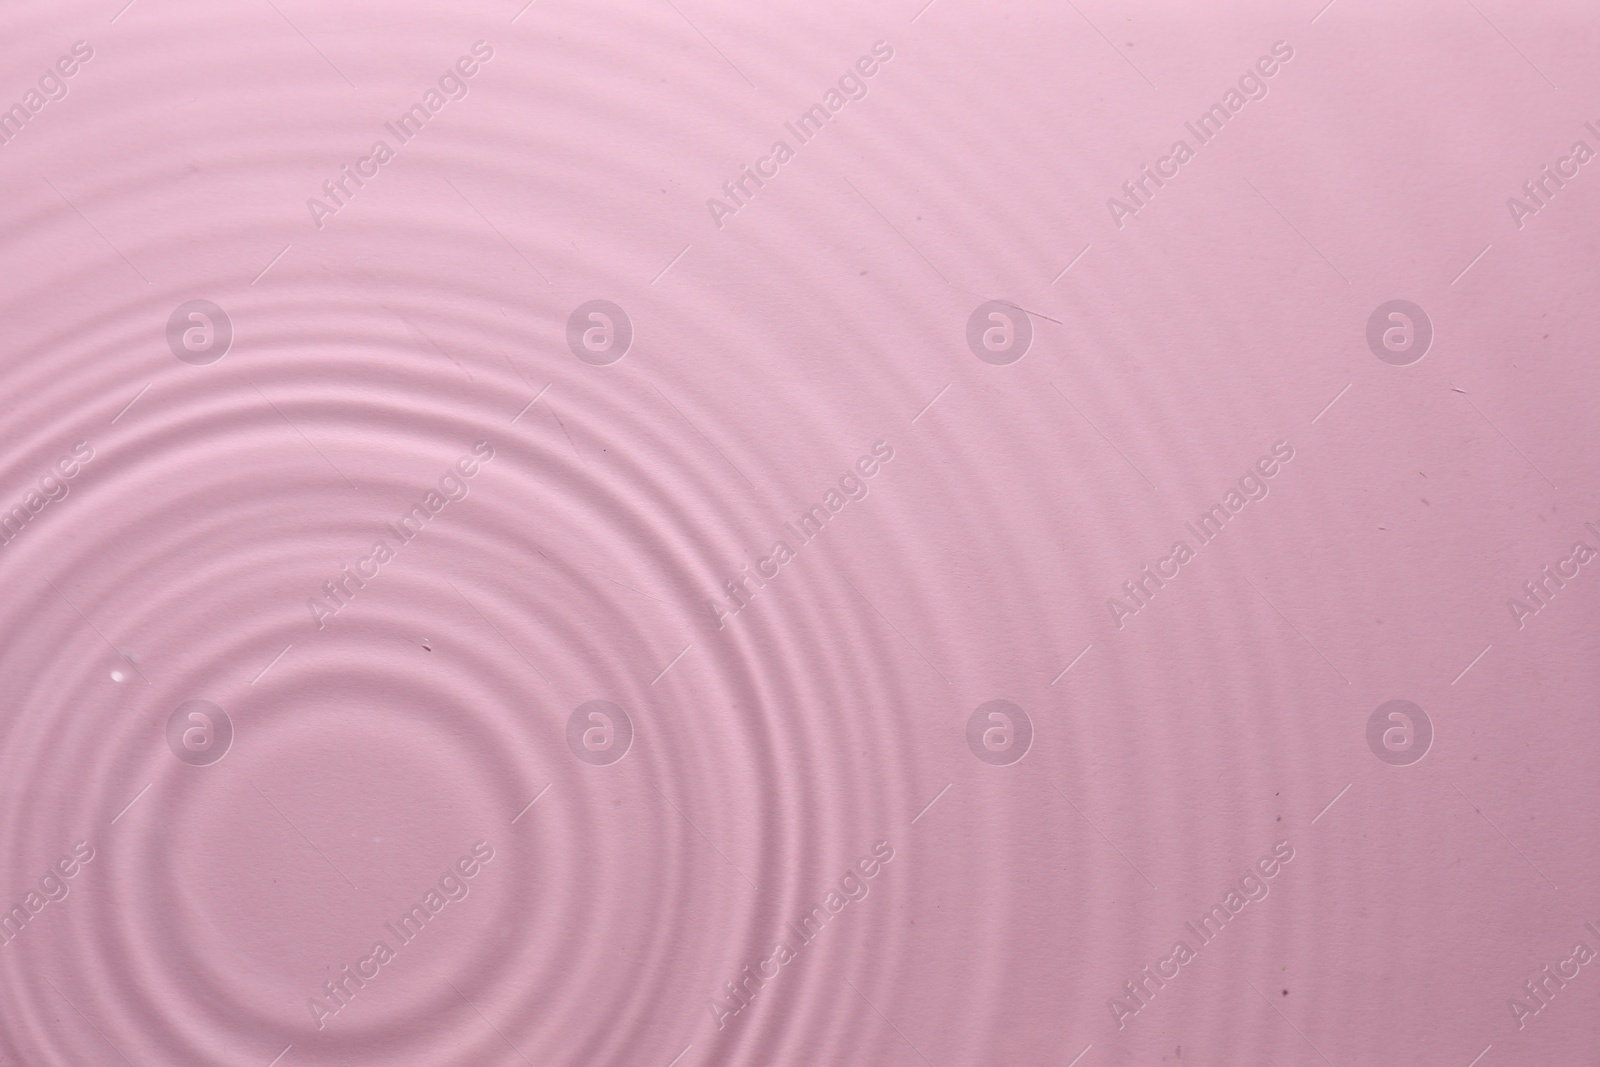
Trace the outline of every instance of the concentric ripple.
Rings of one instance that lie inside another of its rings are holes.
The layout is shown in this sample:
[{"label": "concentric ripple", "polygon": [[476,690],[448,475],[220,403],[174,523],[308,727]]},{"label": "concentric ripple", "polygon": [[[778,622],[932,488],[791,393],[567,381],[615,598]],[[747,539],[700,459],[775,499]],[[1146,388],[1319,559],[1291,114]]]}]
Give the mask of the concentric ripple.
[{"label": "concentric ripple", "polygon": [[[1482,770],[1470,739],[1516,693],[1509,670],[1455,673],[1485,643],[1483,576],[1464,593],[1437,561],[1486,557],[1459,517],[1473,501],[1577,526],[1516,458],[1482,459],[1485,435],[1451,375],[1528,390],[1465,340],[1488,328],[1479,299],[1352,232],[1331,146],[1280,159],[1314,118],[1330,142],[1367,144],[1365,126],[1320,112],[1359,31],[1283,29],[1275,9],[1163,14],[1157,31],[1109,8],[691,4],[245,4],[139,0],[119,11],[76,1],[7,15],[6,70],[42,71],[80,39],[94,52],[0,152],[6,231],[0,473],[0,680],[0,1061],[23,1064],[655,1064],[1300,1063],[1470,1060],[1465,1033],[1521,971],[1492,969],[1546,938],[1544,886],[1489,862],[1466,790],[1513,807],[1521,771]],[[1145,154],[1262,48],[1292,32],[1300,57],[1124,229],[1102,207]],[[1413,968],[1453,932],[1427,906],[1469,875],[1486,901],[1534,900],[1469,951],[1482,982],[1435,995],[1367,981],[1392,948]],[[1438,330],[1425,360],[1376,361],[1361,339],[1371,308],[1404,299]],[[1589,870],[1552,842],[1594,840],[1570,804],[1521,856],[1555,890]],[[1367,723],[1380,705],[1424,717],[1418,758],[1370,748]],[[1571,666],[1576,629],[1528,655],[1539,683]],[[1390,1040],[1374,1037],[1384,995],[1429,1006]],[[728,193],[777,138],[795,140],[776,177]],[[1533,750],[1592,754],[1593,731],[1568,723]],[[1192,926],[1234,891],[1250,896],[1215,939]],[[1027,343],[979,352],[983,324],[1007,318]],[[842,103],[813,137],[791,126],[832,92]],[[1388,548],[1393,513],[1438,537]],[[1251,497],[1205,537],[1196,527],[1230,493]]]}]

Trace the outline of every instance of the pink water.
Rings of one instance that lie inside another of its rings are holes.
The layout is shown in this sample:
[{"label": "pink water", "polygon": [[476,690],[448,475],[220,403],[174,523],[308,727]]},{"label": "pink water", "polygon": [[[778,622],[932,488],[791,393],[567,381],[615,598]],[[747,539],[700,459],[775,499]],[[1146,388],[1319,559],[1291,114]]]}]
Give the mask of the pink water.
[{"label": "pink water", "polygon": [[1509,1067],[1595,1063],[1600,1050],[1599,823],[1600,442],[1594,417],[1600,85],[1597,12],[1577,2],[1039,3],[398,2],[34,0],[0,14],[0,397],[0,1063],[318,1065],[1386,1065]]}]

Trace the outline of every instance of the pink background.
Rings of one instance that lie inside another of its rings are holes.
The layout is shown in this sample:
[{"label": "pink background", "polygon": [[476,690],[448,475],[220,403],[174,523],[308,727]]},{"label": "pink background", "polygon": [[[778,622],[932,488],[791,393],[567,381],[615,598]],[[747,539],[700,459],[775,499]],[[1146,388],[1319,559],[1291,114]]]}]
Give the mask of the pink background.
[{"label": "pink background", "polygon": [[[1600,1048],[1600,968],[1586,966],[1520,1027],[1507,1002],[1581,940],[1598,952],[1595,693],[1600,564],[1587,565],[1520,627],[1507,602],[1600,525],[1593,347],[1600,178],[1588,164],[1519,228],[1505,202],[1600,124],[1596,12],[1580,2],[1026,3],[432,2],[34,0],[0,15],[0,107],[12,106],[79,40],[94,53],[1,149],[0,510],[17,507],[77,441],[94,453],[0,552],[0,910],[17,906],[79,841],[94,854],[0,951],[0,1061],[18,1064],[873,1064],[1500,1065],[1593,1063]],[[1106,204],[1280,40],[1294,51],[1251,101],[1120,229]],[[482,440],[495,455],[322,629],[306,605]],[[708,607],[880,440],[894,457],[719,630]],[[710,1006],[880,841],[894,857],[736,1016]],[[1391,366],[1367,347],[1367,317],[1394,298],[1420,305],[1435,333],[1421,361]],[[1415,701],[1434,731],[1425,759],[1391,766],[1367,746],[1368,717],[1390,699]],[[568,315],[594,298],[623,308],[634,336],[621,360],[593,366],[568,349]],[[1021,360],[994,366],[967,347],[968,317],[991,299],[1026,309],[1033,340]],[[195,298],[221,306],[234,334],[223,358],[195,366],[168,348],[167,317]],[[623,708],[634,736],[620,762],[581,760],[566,740],[573,710],[593,699]],[[190,699],[222,708],[234,732],[224,759],[193,766],[168,741],[169,718]],[[1025,759],[985,763],[966,741],[974,708],[1012,700],[1032,723]],[[1210,545],[1185,530],[1280,441],[1294,454]],[[494,54],[408,144],[384,130],[480,40]],[[481,841],[494,855],[410,945],[385,931]],[[1294,855],[1210,945],[1186,931],[1282,840]],[[881,40],[893,55],[809,144],[784,131]],[[1182,537],[1196,555],[1120,629],[1107,602]],[[395,155],[319,228],[305,202],[382,137]],[[706,202],[783,137],[795,155],[719,228]],[[338,1013],[319,1019],[307,1001],[385,938],[396,953]],[[1132,1016],[1110,1004],[1183,938],[1196,956]]]}]

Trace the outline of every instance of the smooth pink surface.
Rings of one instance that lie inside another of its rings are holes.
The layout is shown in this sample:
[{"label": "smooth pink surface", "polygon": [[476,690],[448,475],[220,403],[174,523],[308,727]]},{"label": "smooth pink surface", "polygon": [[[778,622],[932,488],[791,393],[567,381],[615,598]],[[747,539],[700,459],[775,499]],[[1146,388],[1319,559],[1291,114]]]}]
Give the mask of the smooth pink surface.
[{"label": "smooth pink surface", "polygon": [[[1578,2],[1032,3],[400,2],[35,0],[0,14],[0,107],[21,106],[0,147],[0,524],[0,740],[0,910],[1,1061],[10,1064],[655,1064],[1502,1065],[1591,1063],[1600,1051],[1597,652],[1600,524],[1595,223],[1600,222],[1600,116],[1596,11]],[[1394,299],[1420,306],[1434,334],[1420,361],[1368,346],[1368,318]],[[1245,79],[1237,108],[1204,144],[1189,127]],[[1215,904],[1232,917],[1210,941],[1192,930]],[[427,121],[409,138],[390,129],[416,103]],[[728,985],[765,970],[744,1008]],[[816,105],[820,134],[789,130]]]}]

